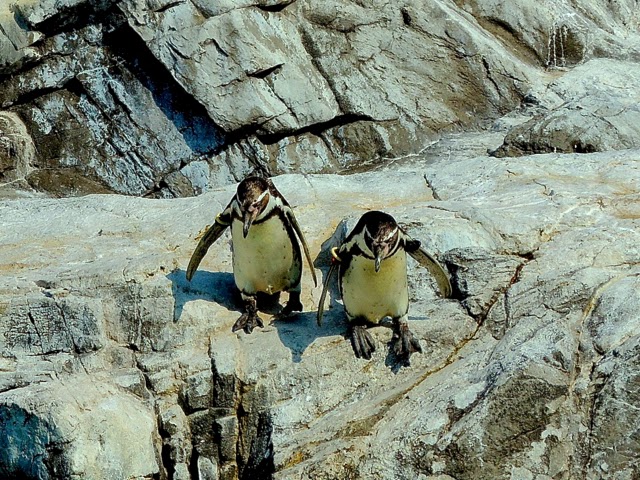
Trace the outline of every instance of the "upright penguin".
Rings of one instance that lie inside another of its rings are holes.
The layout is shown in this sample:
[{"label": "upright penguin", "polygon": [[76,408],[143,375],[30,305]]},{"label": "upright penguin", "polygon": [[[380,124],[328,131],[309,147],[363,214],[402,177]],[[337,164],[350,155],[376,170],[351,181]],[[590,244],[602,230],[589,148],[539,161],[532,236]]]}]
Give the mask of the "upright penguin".
[{"label": "upright penguin", "polygon": [[366,327],[377,324],[385,317],[390,317],[394,322],[394,352],[407,362],[414,351],[422,352],[419,342],[409,329],[407,324],[409,301],[407,275],[407,253],[429,270],[436,280],[442,296],[447,297],[451,295],[451,287],[447,273],[433,257],[421,248],[421,243],[408,236],[398,225],[391,215],[378,211],[369,211],[362,216],[352,231],[340,246],[332,249],[333,261],[325,281],[319,305],[317,321],[321,324],[326,294],[333,272],[339,268],[339,284],[345,310],[350,323],[350,338],[356,357],[369,359],[376,346]]},{"label": "upright penguin", "polygon": [[302,267],[301,253],[296,234],[301,243],[316,285],[317,280],[307,245],[299,225],[289,204],[277,189],[271,180],[251,175],[239,183],[236,194],[222,213],[217,216],[214,223],[205,233],[194,250],[188,266],[186,277],[190,281],[209,248],[230,225],[231,231],[234,279],[243,299],[245,311],[233,326],[232,331],[242,329],[248,334],[257,326],[263,327],[263,323],[257,312],[256,296],[258,292],[273,294],[284,291],[289,292],[289,300],[280,315],[287,315],[294,311],[301,311],[303,307],[300,300]]}]

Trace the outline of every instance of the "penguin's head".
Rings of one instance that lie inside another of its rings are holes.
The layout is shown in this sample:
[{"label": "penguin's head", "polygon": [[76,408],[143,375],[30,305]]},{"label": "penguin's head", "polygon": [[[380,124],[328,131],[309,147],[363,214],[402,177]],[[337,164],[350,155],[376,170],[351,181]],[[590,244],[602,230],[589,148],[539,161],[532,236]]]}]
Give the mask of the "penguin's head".
[{"label": "penguin's head", "polygon": [[363,237],[366,245],[374,256],[374,264],[376,273],[380,270],[381,262],[390,256],[395,252],[395,248],[399,240],[399,228],[394,218],[386,213],[378,211],[371,211],[364,214],[360,221],[364,221]]},{"label": "penguin's head", "polygon": [[269,185],[266,179],[259,177],[247,177],[238,185],[236,197],[241,211],[243,223],[243,236],[246,237],[252,224],[265,210],[269,202]]}]

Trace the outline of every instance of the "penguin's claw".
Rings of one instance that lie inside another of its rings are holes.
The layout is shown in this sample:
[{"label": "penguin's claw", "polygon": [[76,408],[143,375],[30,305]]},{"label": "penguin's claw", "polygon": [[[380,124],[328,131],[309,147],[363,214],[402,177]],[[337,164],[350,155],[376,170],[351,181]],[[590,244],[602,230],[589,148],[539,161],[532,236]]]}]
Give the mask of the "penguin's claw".
[{"label": "penguin's claw", "polygon": [[365,326],[359,325],[354,325],[351,330],[351,341],[354,352],[357,358],[371,359],[372,354],[375,350],[375,344],[373,338],[367,330]]},{"label": "penguin's claw", "polygon": [[405,363],[408,364],[411,355],[416,352],[422,353],[422,349],[418,340],[409,329],[407,325],[401,325],[394,337],[393,351],[399,358],[404,359]]},{"label": "penguin's claw", "polygon": [[263,321],[256,312],[247,312],[241,315],[232,328],[232,332],[235,332],[241,329],[245,331],[248,334],[252,333],[253,329],[258,326],[260,327],[264,327]]}]

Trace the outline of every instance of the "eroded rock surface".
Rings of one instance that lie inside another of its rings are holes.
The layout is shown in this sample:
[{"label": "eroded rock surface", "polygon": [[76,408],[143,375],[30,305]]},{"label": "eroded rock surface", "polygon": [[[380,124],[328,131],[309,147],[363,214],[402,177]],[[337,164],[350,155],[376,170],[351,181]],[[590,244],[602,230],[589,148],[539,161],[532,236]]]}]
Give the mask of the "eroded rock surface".
[{"label": "eroded rock surface", "polygon": [[[639,300],[640,271],[639,16],[635,1],[497,2],[493,0],[371,3],[258,0],[210,2],[199,0],[17,0],[0,5],[0,424],[0,478],[209,479],[213,480],[308,479],[624,479],[637,477]],[[314,288],[308,271],[303,278],[303,312],[287,320],[276,320],[277,302],[263,304],[265,327],[249,335],[230,332],[241,310],[232,276],[228,235],[214,245],[190,283],[184,272],[198,237],[233,196],[236,181],[253,170],[280,175],[273,180],[294,207],[323,281],[330,262],[329,250],[366,209],[387,210],[446,266],[452,277],[453,298],[437,298],[430,275],[410,261],[410,323],[424,350],[403,367],[389,350],[391,330],[381,327],[371,330],[378,347],[371,362],[354,358],[336,286],[331,289],[322,328],[315,321],[321,287]]]},{"label": "eroded rock surface", "polygon": [[640,70],[637,63],[613,61],[609,59],[600,59],[588,62],[570,71],[549,85],[549,89],[538,98],[534,96],[528,97],[529,109],[534,111],[535,115],[532,119],[513,128],[506,135],[503,144],[493,153],[497,156],[514,156],[526,153],[573,152],[581,153],[638,148],[640,144],[640,97],[636,85],[640,85]]},{"label": "eroded rock surface", "polygon": [[[546,2],[534,5],[522,0],[513,8],[491,0],[464,2],[372,2],[364,6],[356,2],[262,1],[224,2],[149,0],[11,0],[0,7],[0,106],[21,118],[36,147],[31,170],[23,175],[30,186],[57,196],[112,192],[150,197],[183,197],[235,182],[255,168],[272,174],[353,171],[384,158],[416,153],[443,133],[481,126],[515,108],[532,91],[539,92],[548,82],[540,67],[553,69],[572,67],[602,56],[633,62],[640,58],[639,18],[635,2]],[[633,104],[619,97],[614,105],[572,103],[552,120],[572,129],[586,111],[602,119],[592,123],[595,130],[606,124],[615,109],[631,107],[613,128],[635,120]],[[579,148],[566,149],[581,138],[566,134],[566,146],[535,140],[531,149],[516,145],[506,151],[590,151],[597,139],[586,138]],[[633,141],[634,130],[621,132],[623,147]]]},{"label": "eroded rock surface", "polygon": [[[190,199],[154,200],[98,195],[65,200],[35,199],[6,200],[1,203],[2,243],[0,418],[7,423],[17,410],[30,416],[17,438],[39,438],[40,470],[52,476],[55,467],[86,477],[102,454],[120,458],[121,478],[315,478],[469,478],[619,478],[636,475],[634,434],[640,421],[635,406],[638,297],[640,164],[637,150],[589,154],[553,154],[502,159],[462,154],[453,159],[435,145],[422,156],[388,170],[344,176],[320,175],[275,177],[275,182],[294,207],[322,275],[328,267],[328,249],[343,232],[343,218],[355,219],[366,209],[381,208],[389,212],[446,265],[453,277],[454,299],[438,299],[428,273],[410,263],[410,324],[425,352],[413,356],[410,367],[402,367],[389,352],[390,330],[381,326],[372,331],[378,347],[371,361],[356,360],[346,337],[345,315],[333,289],[322,328],[316,326],[315,311],[321,288],[313,288],[308,271],[303,278],[304,312],[286,321],[273,321],[270,313],[262,313],[267,325],[250,335],[230,333],[241,308],[235,294],[228,241],[223,238],[211,250],[190,284],[184,272],[198,234],[233,195],[233,186]],[[121,415],[102,415],[105,396],[124,404],[132,423],[148,426],[136,433],[146,439],[136,460],[126,461],[107,440],[101,453],[79,447],[94,442],[89,429],[69,433],[65,422],[81,421],[81,415],[104,419],[104,428],[123,429]],[[74,401],[45,410],[53,392],[79,400],[83,413],[73,413]],[[101,400],[91,400],[79,385],[100,385]],[[18,455],[7,466],[26,471]],[[463,152],[464,136],[448,139]],[[16,431],[3,429],[0,444]],[[74,451],[85,451],[86,459],[77,460]]]}]

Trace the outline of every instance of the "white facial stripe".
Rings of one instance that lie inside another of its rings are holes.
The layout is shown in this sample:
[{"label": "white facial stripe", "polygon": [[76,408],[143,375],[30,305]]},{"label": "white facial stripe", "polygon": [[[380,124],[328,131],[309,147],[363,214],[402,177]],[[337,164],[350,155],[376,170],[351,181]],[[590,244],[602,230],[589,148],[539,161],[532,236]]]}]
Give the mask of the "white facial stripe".
[{"label": "white facial stripe", "polygon": [[[277,206],[277,200],[274,196],[270,195],[269,196],[267,204],[264,209],[260,213],[256,219],[257,220],[261,220],[269,214],[273,209],[273,208]],[[265,191],[258,199],[256,203],[263,199],[265,194],[269,193]]]},{"label": "white facial stripe", "polygon": [[384,241],[388,241],[389,240],[397,233],[398,229],[398,227],[396,227],[384,240]]},{"label": "white facial stripe", "polygon": [[[391,239],[398,231],[398,227],[396,227],[390,234],[383,239],[385,242]],[[364,228],[364,236],[369,238],[372,239],[374,239],[373,238],[368,230],[366,226]]]},{"label": "white facial stripe", "polygon": [[254,203],[259,203],[265,196],[268,192],[269,191],[265,190],[259,196]]}]

